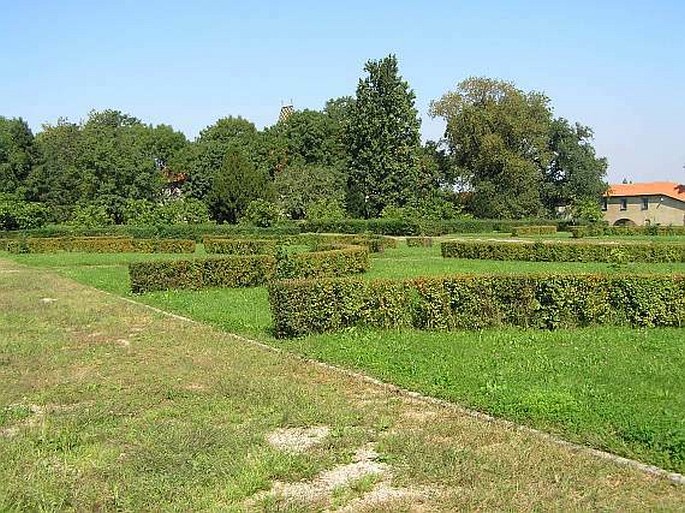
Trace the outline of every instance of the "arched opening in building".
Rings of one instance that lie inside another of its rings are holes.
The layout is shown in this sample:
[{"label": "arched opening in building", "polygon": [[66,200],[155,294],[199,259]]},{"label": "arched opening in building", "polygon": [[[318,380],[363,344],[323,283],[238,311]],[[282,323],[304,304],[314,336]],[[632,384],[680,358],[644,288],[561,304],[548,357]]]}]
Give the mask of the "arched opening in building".
[{"label": "arched opening in building", "polygon": [[614,226],[636,226],[635,222],[631,220],[626,218],[622,218],[614,222]]}]

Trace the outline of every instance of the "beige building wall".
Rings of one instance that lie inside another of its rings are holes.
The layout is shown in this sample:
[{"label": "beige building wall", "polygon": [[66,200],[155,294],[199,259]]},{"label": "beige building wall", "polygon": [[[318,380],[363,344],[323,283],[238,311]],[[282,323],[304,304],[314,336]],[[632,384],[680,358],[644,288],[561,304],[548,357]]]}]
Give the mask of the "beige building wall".
[{"label": "beige building wall", "polygon": [[[652,196],[630,197],[607,197],[607,207],[604,213],[604,218],[611,226],[618,221],[627,219],[639,226],[648,224],[655,225],[685,225],[685,203],[663,195],[656,195]],[[622,200],[626,200],[626,209],[622,210]],[[643,200],[647,198],[647,205],[645,210]]]}]

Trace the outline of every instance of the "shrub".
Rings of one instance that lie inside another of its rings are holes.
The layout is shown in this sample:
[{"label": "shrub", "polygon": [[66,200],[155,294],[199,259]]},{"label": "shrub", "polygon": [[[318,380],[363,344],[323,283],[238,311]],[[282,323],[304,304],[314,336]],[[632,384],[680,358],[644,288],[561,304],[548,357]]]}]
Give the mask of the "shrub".
[{"label": "shrub", "polygon": [[204,238],[204,246],[207,253],[216,253],[240,255],[262,255],[267,254],[274,255],[276,248],[276,239],[242,239],[220,238]]},{"label": "shrub", "polygon": [[641,262],[650,263],[673,262],[685,262],[685,244],[674,244],[630,243],[622,244],[595,242],[519,242],[497,241],[446,241],[441,244],[442,257],[451,258],[478,259],[489,260],[507,260],[565,262],[616,262],[619,248],[621,262]]},{"label": "shrub", "polygon": [[513,227],[533,224],[538,225],[554,225],[565,229],[565,224],[557,221],[533,219],[512,221],[506,220],[473,219],[467,218],[448,220],[432,220],[406,217],[404,218],[356,219],[305,221],[300,223],[301,232],[344,233],[362,233],[367,232],[377,234],[399,236],[414,236],[418,235],[437,236],[453,233],[484,233],[496,231],[511,233]]},{"label": "shrub", "polygon": [[275,203],[262,199],[258,199],[250,202],[245,211],[243,221],[250,225],[262,228],[267,228],[275,225],[281,216],[278,207]]},{"label": "shrub", "polygon": [[13,239],[7,242],[7,250],[14,253],[42,253],[62,251],[96,253],[128,253],[132,252],[145,253],[192,253],[196,250],[194,240],[172,239],[136,239],[124,237],[55,237],[53,238],[29,238]]},{"label": "shrub", "polygon": [[408,247],[431,247],[433,243],[432,237],[406,237],[406,243]]},{"label": "shrub", "polygon": [[89,228],[65,225],[52,225],[37,229],[8,232],[2,235],[12,238],[36,237],[95,236],[126,236],[136,238],[192,239],[200,243],[206,236],[223,237],[233,237],[237,236],[262,238],[280,236],[295,235],[300,233],[298,226],[293,223],[280,225],[269,228],[261,228],[244,225],[217,225],[209,224],[189,224],[159,225],[134,226],[126,225],[113,225]]},{"label": "shrub", "polygon": [[38,228],[44,225],[48,217],[48,212],[45,206],[39,203],[30,203],[14,199],[0,195],[0,231],[18,230]]},{"label": "shrub", "polygon": [[129,264],[129,273],[132,292],[137,293],[174,289],[199,289],[209,287],[248,287],[262,285],[272,278],[276,269],[276,259],[271,256],[262,255],[258,256],[238,256],[192,260],[161,261],[133,263]]},{"label": "shrub", "polygon": [[361,246],[344,246],[330,245],[318,251],[294,254],[281,254],[278,270],[278,278],[305,278],[337,276],[362,273],[367,271],[369,267],[369,249]]},{"label": "shrub", "polygon": [[296,278],[338,276],[365,272],[369,266],[368,249],[356,246],[350,246],[342,248],[330,248],[325,251],[289,255],[282,250],[275,255],[237,255],[199,259],[150,262],[129,264],[129,272],[131,283],[131,290],[135,293],[183,288],[199,289],[209,287],[247,287],[263,285],[277,276],[284,278]]},{"label": "shrub", "polygon": [[545,329],[568,328],[597,325],[622,325],[646,327],[661,326],[682,326],[685,321],[685,275],[594,275],[566,276],[534,275],[516,276],[496,275],[461,276],[392,280],[330,279],[326,280],[285,280],[269,284],[269,296],[276,336],[289,337],[332,331],[359,326],[378,328],[409,328],[435,330],[476,329],[506,326]]},{"label": "shrub", "polygon": [[518,237],[553,234],[557,233],[557,226],[549,225],[543,225],[539,226],[531,225],[526,226],[516,226],[512,228],[512,235]]},{"label": "shrub", "polygon": [[382,252],[387,248],[393,248],[397,247],[397,241],[393,238],[374,235],[362,234],[357,235],[351,234],[303,234],[296,238],[298,243],[311,246],[316,249],[319,245],[331,245],[329,244],[366,246],[371,253],[378,253]]},{"label": "shrub", "polygon": [[113,220],[110,215],[109,215],[104,205],[92,204],[81,204],[76,206],[71,215],[68,224],[79,227],[86,228],[92,228],[101,227],[113,224]]},{"label": "shrub", "polygon": [[685,236],[685,226],[664,226],[660,225],[642,226],[609,226],[601,224],[594,225],[578,226],[569,228],[574,238],[578,238],[594,236]]}]

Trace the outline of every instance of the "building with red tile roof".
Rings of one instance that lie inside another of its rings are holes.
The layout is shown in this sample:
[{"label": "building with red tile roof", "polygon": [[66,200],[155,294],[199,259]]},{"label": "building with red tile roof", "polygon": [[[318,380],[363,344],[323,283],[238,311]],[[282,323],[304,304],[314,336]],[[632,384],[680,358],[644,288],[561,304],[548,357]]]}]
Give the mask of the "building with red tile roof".
[{"label": "building with red tile roof", "polygon": [[685,185],[672,182],[648,182],[644,183],[612,184],[604,196],[602,208],[603,208],[605,220],[611,225],[685,225]]}]

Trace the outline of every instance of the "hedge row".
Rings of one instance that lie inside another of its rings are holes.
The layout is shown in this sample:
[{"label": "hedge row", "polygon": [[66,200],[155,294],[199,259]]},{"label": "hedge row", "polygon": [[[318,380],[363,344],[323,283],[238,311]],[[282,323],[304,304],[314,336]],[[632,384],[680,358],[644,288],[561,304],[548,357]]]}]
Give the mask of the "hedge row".
[{"label": "hedge row", "polygon": [[261,255],[257,256],[238,256],[197,260],[185,260],[130,263],[129,268],[130,283],[132,292],[138,293],[174,289],[199,289],[209,287],[246,287],[262,285],[274,277],[276,270],[276,260],[274,256]]},{"label": "hedge row", "polygon": [[14,238],[20,237],[43,237],[124,236],[138,238],[187,238],[200,242],[205,237],[228,237],[251,236],[258,238],[269,236],[284,236],[310,232],[323,233],[343,233],[352,234],[371,233],[379,235],[407,236],[420,235],[436,236],[452,233],[484,233],[496,231],[510,233],[513,227],[528,225],[555,225],[560,230],[565,230],[569,224],[567,221],[538,219],[515,220],[466,219],[443,221],[380,219],[341,219],[343,220],[290,222],[267,228],[262,228],[244,225],[210,224],[155,225],[145,226],[114,225],[96,228],[83,228],[61,225],[54,225],[28,230],[3,232],[3,236]]},{"label": "hedge row", "polygon": [[275,236],[296,235],[300,233],[299,228],[294,222],[269,228],[263,228],[241,225],[216,224],[180,225],[156,225],[142,226],[114,225],[96,228],[80,228],[71,226],[59,225],[47,226],[39,229],[3,232],[3,236],[13,238],[38,237],[81,237],[104,236],[121,236],[137,238],[164,238],[171,239],[175,238],[190,239],[200,242],[206,237],[210,236],[225,237],[248,237],[264,238],[268,236]]},{"label": "hedge row", "polygon": [[204,238],[204,247],[207,253],[215,253],[241,255],[271,255],[275,254],[277,243],[277,239],[249,239],[237,238],[233,239],[229,238]]},{"label": "hedge row", "polygon": [[363,273],[369,269],[369,250],[362,246],[341,246],[333,244],[334,245],[319,246],[317,251],[287,255],[287,254],[280,255],[277,275],[280,279],[289,278],[308,278],[338,276]]},{"label": "hedge row", "polygon": [[195,249],[195,241],[182,239],[138,239],[123,237],[56,237],[52,238],[41,238],[9,239],[5,244],[5,249],[13,253],[44,253],[61,251],[95,253],[128,253],[132,252],[143,253],[193,253]]},{"label": "hedge row", "polygon": [[361,233],[368,232],[377,234],[399,236],[413,236],[417,235],[438,236],[453,233],[484,233],[496,231],[510,233],[513,227],[528,225],[552,225],[557,226],[559,230],[566,229],[569,223],[565,221],[536,219],[524,220],[463,219],[444,221],[380,219],[345,219],[341,220],[319,221],[305,221],[300,224],[301,232],[346,233]]},{"label": "hedge row", "polygon": [[557,233],[557,226],[553,225],[532,225],[528,226],[521,226],[513,227],[511,232],[513,236],[522,237],[538,235],[542,235],[553,234]]},{"label": "hedge row", "polygon": [[451,258],[494,260],[545,261],[554,262],[609,262],[616,263],[639,262],[650,263],[685,262],[685,244],[627,243],[623,244],[595,242],[520,242],[498,241],[446,241],[441,244],[442,257]]},{"label": "hedge row", "polygon": [[433,243],[433,239],[430,237],[406,237],[406,243],[408,247],[431,247]]},{"label": "hedge row", "polygon": [[489,275],[469,276],[462,275],[447,277],[373,281],[357,279],[297,280],[277,281],[269,285],[269,296],[276,336],[289,337],[339,330],[352,327],[395,328],[410,328],[430,330],[471,330],[507,326],[543,329],[569,328],[597,325],[621,325],[647,327],[660,326],[682,326],[685,322],[685,275],[648,275],[630,276],[592,275],[570,276],[527,275],[523,276]]},{"label": "hedge row", "polygon": [[570,230],[574,238],[579,238],[593,236],[685,236],[685,226],[663,226],[659,225],[649,226],[616,226],[594,225],[571,227]]},{"label": "hedge row", "polygon": [[379,253],[384,251],[388,248],[397,248],[397,241],[390,237],[368,234],[332,234],[306,233],[297,237],[299,244],[309,245],[313,247],[326,244],[354,245],[367,247],[370,253]]},{"label": "hedge row", "polygon": [[274,255],[236,255],[201,259],[131,263],[129,267],[131,290],[135,293],[175,289],[199,289],[209,287],[245,287],[260,286],[276,278],[303,278],[341,276],[365,272],[369,267],[369,252],[365,247],[351,246],[318,252],[289,255],[283,252]]}]

